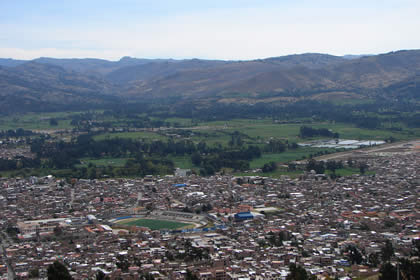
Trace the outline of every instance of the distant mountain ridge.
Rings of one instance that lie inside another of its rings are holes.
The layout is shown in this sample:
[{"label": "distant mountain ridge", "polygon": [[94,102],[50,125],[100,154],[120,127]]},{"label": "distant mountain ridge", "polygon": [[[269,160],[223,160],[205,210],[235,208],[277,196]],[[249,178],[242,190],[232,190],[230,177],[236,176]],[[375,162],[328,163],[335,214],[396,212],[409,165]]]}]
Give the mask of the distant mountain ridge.
[{"label": "distant mountain ridge", "polygon": [[378,55],[343,57],[325,54],[311,53],[245,61],[234,61],[187,59],[183,60],[163,59],[141,59],[124,57],[117,61],[111,61],[100,59],[60,59],[43,57],[30,61],[7,59],[0,59],[0,108],[7,110],[18,104],[24,104],[23,109],[28,110],[33,106],[62,106],[72,104],[95,105],[136,100],[176,98],[182,100],[250,103],[265,102],[290,102],[307,98],[325,99],[332,98],[379,98],[408,97],[418,99],[417,81],[420,74],[420,50],[407,50]]},{"label": "distant mountain ridge", "polygon": [[39,63],[32,61],[24,63],[12,68],[0,67],[0,107],[3,113],[21,111],[36,111],[43,110],[48,111],[59,105],[61,108],[74,106],[78,107],[82,105],[88,108],[87,104],[102,104],[110,100],[120,99],[116,96],[113,96],[114,91],[113,86],[103,79],[92,76],[88,76],[68,71],[61,67],[53,65]]},{"label": "distant mountain ridge", "polygon": [[14,67],[27,62],[29,61],[23,60],[17,60],[9,58],[0,58],[0,67]]}]

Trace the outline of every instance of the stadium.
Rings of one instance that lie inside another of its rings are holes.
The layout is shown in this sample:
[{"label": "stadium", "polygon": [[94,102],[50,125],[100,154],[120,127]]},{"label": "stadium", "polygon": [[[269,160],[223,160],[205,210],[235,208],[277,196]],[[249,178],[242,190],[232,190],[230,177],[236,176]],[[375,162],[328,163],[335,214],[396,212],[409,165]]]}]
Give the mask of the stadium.
[{"label": "stadium", "polygon": [[109,222],[115,225],[126,226],[146,227],[152,230],[171,231],[187,232],[192,231],[197,231],[204,228],[208,224],[209,220],[206,216],[190,213],[171,211],[153,211],[153,212],[141,214],[131,215],[119,217],[109,220]]}]

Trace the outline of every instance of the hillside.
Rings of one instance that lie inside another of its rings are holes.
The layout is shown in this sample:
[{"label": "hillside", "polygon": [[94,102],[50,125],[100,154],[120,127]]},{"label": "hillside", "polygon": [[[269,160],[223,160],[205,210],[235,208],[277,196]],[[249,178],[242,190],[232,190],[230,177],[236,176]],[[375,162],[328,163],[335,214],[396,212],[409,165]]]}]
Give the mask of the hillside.
[{"label": "hillside", "polygon": [[[319,64],[315,67],[315,63],[280,63],[281,59],[275,59],[276,63],[272,63],[273,59],[243,62],[237,62],[206,69],[180,71],[175,74],[144,81],[138,81],[124,90],[122,94],[131,96],[160,97],[171,95],[186,97],[228,97],[233,101],[237,98],[241,99],[244,95],[260,101],[266,97],[298,97],[334,91],[350,92],[364,96],[374,96],[385,94],[384,89],[410,78],[420,71],[420,51],[403,51],[383,55],[364,57],[351,60],[335,59],[323,65]],[[296,59],[303,58],[296,55]]]},{"label": "hillside", "polygon": [[112,85],[103,79],[87,75],[83,75],[69,71],[57,66],[32,62],[28,62],[12,68],[0,68],[0,107],[3,113],[5,112],[49,110],[53,107],[57,108],[65,108],[74,106],[78,107],[84,104],[92,106],[96,104],[102,104],[119,98],[112,95],[115,92]]},{"label": "hillside", "polygon": [[88,107],[90,104],[97,105],[126,101],[139,101],[147,99],[159,99],[176,98],[180,100],[198,102],[214,101],[228,103],[254,103],[259,102],[282,103],[305,99],[328,100],[332,95],[336,99],[354,98],[358,99],[373,98],[409,98],[418,100],[419,96],[416,84],[420,75],[420,50],[409,50],[371,56],[340,57],[329,55],[312,53],[269,58],[249,61],[226,61],[193,59],[183,60],[161,59],[141,59],[125,57],[118,61],[111,61],[99,59],[67,59],[41,58],[30,61],[0,59],[0,105],[3,111],[13,111],[13,107],[22,104],[20,110],[31,110],[31,106],[37,106],[46,110],[52,106],[71,105]]}]

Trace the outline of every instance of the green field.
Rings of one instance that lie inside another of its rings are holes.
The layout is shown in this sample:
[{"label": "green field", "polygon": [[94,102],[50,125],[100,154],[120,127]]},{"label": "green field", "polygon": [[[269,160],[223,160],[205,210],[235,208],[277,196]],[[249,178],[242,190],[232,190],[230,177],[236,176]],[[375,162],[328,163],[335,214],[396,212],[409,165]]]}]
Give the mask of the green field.
[{"label": "green field", "polygon": [[197,143],[202,141],[206,143],[209,146],[213,146],[217,144],[221,144],[223,146],[227,146],[229,141],[232,137],[227,133],[231,131],[227,131],[218,129],[199,129],[195,131],[202,133],[200,134],[202,135],[197,135],[192,137],[192,140]]},{"label": "green field", "polygon": [[300,160],[307,158],[312,154],[313,155],[318,152],[335,152],[335,149],[317,148],[306,147],[302,147],[297,149],[288,150],[282,153],[272,153],[262,154],[262,156],[251,161],[250,166],[251,169],[257,168],[261,168],[263,165],[272,161],[278,163],[286,163],[291,161]]},{"label": "green field", "polygon": [[[309,126],[315,128],[327,128],[339,133],[341,139],[370,140],[383,140],[387,138],[392,137],[398,140],[406,140],[420,137],[420,128],[409,128],[398,122],[383,123],[383,129],[369,129],[359,128],[351,124],[322,121],[315,121],[310,119],[296,118],[292,119],[289,123],[277,123],[268,118],[256,119],[235,119],[223,121],[214,121],[206,122],[182,118],[169,118],[161,120],[169,122],[176,123],[184,128],[191,129],[194,135],[190,138],[195,142],[204,141],[209,145],[220,143],[225,146],[230,139],[230,133],[236,131],[250,136],[243,139],[245,143],[254,144],[262,143],[272,138],[286,139],[290,142],[300,142],[308,140],[299,138],[299,130],[301,126]],[[59,112],[55,113],[31,113],[0,117],[0,130],[4,130],[22,128],[29,130],[46,130],[69,129],[75,128],[70,123],[73,117],[74,117],[84,112]],[[121,132],[113,133],[105,132],[95,136],[94,140],[101,140],[114,137],[137,139],[164,140],[168,138],[163,132],[142,131],[140,132]],[[112,128],[120,128],[127,127],[127,122],[133,121],[124,117],[120,118],[104,115],[97,115],[95,120],[100,122],[105,121],[110,123]],[[58,121],[58,125],[54,126],[50,125],[50,119],[54,118]],[[397,128],[401,129],[400,131],[390,129]],[[94,111],[99,114],[102,111]],[[173,128],[175,133],[177,128]]]},{"label": "green field", "polygon": [[[366,129],[357,127],[352,124],[317,120],[313,118],[295,118],[288,120],[275,120],[271,118],[241,119],[234,119],[222,121],[201,121],[197,119],[149,117],[154,121],[166,121],[178,127],[159,130],[143,129],[137,128],[135,132],[121,132],[135,129],[136,125],[150,127],[151,122],[141,123],[142,119],[138,119],[138,115],[117,115],[103,114],[99,111],[85,112],[31,113],[0,117],[0,130],[23,128],[27,130],[48,130],[48,141],[57,142],[62,140],[66,142],[75,141],[80,134],[88,133],[89,129],[94,140],[99,141],[107,139],[122,138],[142,141],[149,143],[159,140],[163,142],[170,140],[175,142],[182,141],[193,141],[196,145],[202,141],[209,147],[215,147],[232,151],[252,145],[258,146],[262,153],[261,157],[249,161],[249,169],[261,168],[267,163],[273,162],[281,164],[285,164],[292,161],[306,159],[328,153],[339,152],[339,150],[322,148],[302,147],[295,149],[288,149],[281,153],[268,153],[268,142],[274,139],[282,141],[285,145],[293,143],[303,143],[318,139],[326,139],[322,137],[308,138],[303,139],[299,137],[300,129],[303,125],[318,129],[326,128],[338,133],[341,139],[360,140],[393,140],[397,141],[420,138],[420,127],[407,127],[405,123],[386,119],[381,124],[382,129]],[[40,166],[35,169],[23,169],[0,172],[0,176],[9,177],[51,174],[60,177],[83,176],[103,178],[110,176],[128,176],[128,172],[132,172],[131,176],[139,176],[141,170],[132,171],[124,168],[128,160],[136,156],[136,149],[121,155],[121,158],[113,158],[115,154],[103,153],[106,157],[91,158],[92,153],[80,153],[75,161],[80,160],[81,163],[74,166],[62,166],[68,169],[53,169],[59,165],[50,165]],[[171,152],[149,154],[148,150],[144,154],[151,166],[150,170],[156,174],[170,174],[172,170],[161,163],[152,164],[151,159],[168,159],[173,162],[175,168],[190,169],[197,174],[204,170],[204,166],[193,166],[191,159],[191,154],[186,154]],[[279,170],[269,173],[236,173],[246,175],[257,175],[278,177],[282,175],[299,176],[301,171],[290,172],[284,167],[279,166]],[[358,173],[358,170],[336,170],[336,175],[345,176]],[[233,146],[231,142],[238,134],[243,146]],[[85,127],[86,121],[79,123],[80,114],[89,119],[91,127]],[[223,173],[231,173],[236,171],[225,167]],[[52,118],[59,123],[53,126],[49,123]],[[29,138],[36,138],[41,136],[36,135]],[[161,122],[152,124],[160,126]]]},{"label": "green field", "polygon": [[136,139],[142,139],[161,140],[166,138],[166,137],[153,132],[143,131],[145,132],[127,132],[107,133],[101,134],[94,137],[93,138],[98,141],[101,140],[117,138]]},{"label": "green field", "polygon": [[323,122],[312,122],[302,120],[302,123],[285,123],[279,124],[275,123],[270,119],[248,119],[236,119],[236,120],[201,123],[198,126],[207,126],[207,131],[212,130],[221,130],[225,132],[229,132],[238,131],[256,139],[262,139],[266,140],[272,137],[277,138],[288,139],[289,141],[300,142],[307,141],[298,138],[300,126],[309,126],[315,128],[327,128],[339,133],[341,139],[370,140],[383,140],[391,136],[399,140],[403,140],[415,138],[420,136],[420,128],[405,128],[401,131],[394,131],[382,129],[369,129],[359,128],[350,124]]},{"label": "green field", "polygon": [[[90,163],[91,164],[92,164],[99,167],[111,166],[116,167],[124,167],[126,163],[130,158],[111,158],[106,157],[98,159],[92,158],[81,158],[80,161],[82,162],[75,167],[88,167]],[[167,159],[173,160],[175,167],[183,169],[190,169],[194,167],[191,161],[191,157],[189,156],[168,156]]]},{"label": "green field", "polygon": [[142,227],[146,227],[152,230],[169,229],[177,229],[186,227],[192,225],[190,224],[185,223],[170,221],[163,220],[149,219],[131,219],[128,221],[124,222],[124,220],[118,223],[122,225],[135,226]]},{"label": "green field", "polygon": [[[321,151],[326,152],[330,152],[332,153],[336,151],[335,149],[317,148],[306,147],[302,147],[294,150],[288,150],[282,153],[270,153],[262,154],[260,158],[256,158],[250,162],[250,169],[261,168],[265,164],[271,162],[282,163],[286,163],[291,161],[300,160],[305,158],[309,158],[309,156]],[[167,158],[170,159],[174,162],[175,167],[183,169],[191,169],[195,167],[191,161],[191,157],[187,155],[188,156],[171,156]]]},{"label": "green field", "polygon": [[103,157],[105,158],[98,159],[88,158],[84,158],[80,159],[82,163],[82,164],[77,165],[77,167],[86,166],[88,166],[90,163],[96,166],[105,166],[122,167],[125,165],[128,159],[129,158],[109,158]]},{"label": "green field", "polygon": [[191,169],[195,166],[192,164],[191,157],[187,155],[188,156],[168,156],[167,158],[173,161],[176,168],[187,169]]},{"label": "green field", "polygon": [[183,118],[173,117],[174,118],[169,118],[165,119],[166,122],[175,123],[176,123],[181,126],[187,127],[192,126],[192,120],[187,118]]},{"label": "green field", "polygon": [[[60,112],[62,113],[46,113],[40,114],[30,113],[23,115],[6,116],[0,118],[0,130],[5,130],[21,128],[28,130],[49,130],[66,129],[70,129],[74,127],[70,125],[71,119],[59,119],[62,118],[68,118],[72,113]],[[58,125],[54,126],[50,125],[50,119],[57,119]]]},{"label": "green field", "polygon": [[[420,129],[414,128],[405,128],[401,131],[395,131],[383,129],[369,129],[359,128],[349,124],[338,123],[320,122],[285,123],[279,124],[267,119],[252,120],[250,119],[238,119],[234,120],[198,123],[192,131],[194,134],[190,139],[196,142],[204,141],[207,145],[212,146],[219,143],[225,147],[231,138],[230,134],[237,131],[248,136],[243,139],[244,142],[250,144],[261,144],[272,138],[282,139],[286,139],[290,142],[304,142],[311,139],[303,139],[299,138],[299,130],[301,126],[309,126],[315,128],[327,128],[339,133],[341,139],[368,140],[383,140],[390,137],[400,140],[412,139],[420,136]],[[169,139],[168,137],[159,133],[145,131],[143,132],[130,132],[104,133],[94,137],[95,140],[101,140],[109,138],[125,138],[138,139],[161,140]],[[188,128],[192,125],[185,120],[181,119],[181,124]]]}]

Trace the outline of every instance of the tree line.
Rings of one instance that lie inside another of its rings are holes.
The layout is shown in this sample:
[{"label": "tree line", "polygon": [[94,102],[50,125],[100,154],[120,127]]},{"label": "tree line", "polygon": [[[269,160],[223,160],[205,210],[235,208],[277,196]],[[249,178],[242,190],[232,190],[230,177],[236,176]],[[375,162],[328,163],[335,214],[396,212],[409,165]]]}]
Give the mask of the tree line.
[{"label": "tree line", "polygon": [[[249,161],[262,155],[260,147],[252,145],[231,146],[225,147],[221,145],[209,146],[204,142],[195,143],[190,140],[175,141],[171,139],[165,141],[159,140],[155,141],[137,140],[121,138],[95,140],[92,134],[84,134],[69,142],[60,141],[56,142],[47,141],[43,138],[31,139],[30,149],[36,156],[36,164],[43,168],[62,169],[72,169],[74,177],[87,177],[91,178],[110,173],[106,175],[127,176],[134,175],[138,176],[162,174],[172,174],[174,167],[174,162],[167,157],[171,156],[190,156],[193,164],[200,168],[200,175],[211,175],[223,168],[232,168],[236,170],[244,170],[249,168]],[[116,168],[106,167],[98,168],[91,166],[78,168],[74,167],[81,163],[80,159],[85,157],[92,158],[112,157],[117,158],[130,158],[123,168]]]},{"label": "tree line", "polygon": [[332,138],[339,138],[339,134],[337,133],[335,133],[326,128],[321,128],[317,129],[315,128],[305,126],[301,126],[299,136],[302,138],[310,138],[318,136],[320,136]]},{"label": "tree line", "polygon": [[7,130],[0,130],[0,138],[13,138],[26,137],[36,135],[36,133],[30,130],[26,130],[22,128],[18,128],[14,130],[13,129]]}]

